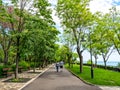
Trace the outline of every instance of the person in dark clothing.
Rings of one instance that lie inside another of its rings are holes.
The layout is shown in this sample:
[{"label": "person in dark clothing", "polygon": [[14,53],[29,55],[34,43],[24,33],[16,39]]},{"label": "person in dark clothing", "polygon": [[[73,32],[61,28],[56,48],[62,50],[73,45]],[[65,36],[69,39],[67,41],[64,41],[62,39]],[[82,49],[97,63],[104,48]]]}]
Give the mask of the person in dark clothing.
[{"label": "person in dark clothing", "polygon": [[59,72],[59,63],[56,63],[56,71]]}]

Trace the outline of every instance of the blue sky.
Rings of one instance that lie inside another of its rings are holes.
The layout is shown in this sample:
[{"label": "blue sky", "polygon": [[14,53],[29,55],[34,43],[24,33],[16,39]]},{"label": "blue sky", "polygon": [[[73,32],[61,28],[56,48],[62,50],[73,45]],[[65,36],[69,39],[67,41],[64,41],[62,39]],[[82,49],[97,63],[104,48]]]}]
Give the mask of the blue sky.
[{"label": "blue sky", "polygon": [[120,5],[120,0],[114,0],[113,3],[115,5]]}]

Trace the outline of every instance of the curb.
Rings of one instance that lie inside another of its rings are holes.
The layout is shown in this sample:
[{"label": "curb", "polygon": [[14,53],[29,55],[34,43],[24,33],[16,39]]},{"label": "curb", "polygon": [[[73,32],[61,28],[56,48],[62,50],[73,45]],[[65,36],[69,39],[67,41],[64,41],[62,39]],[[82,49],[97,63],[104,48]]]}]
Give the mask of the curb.
[{"label": "curb", "polygon": [[17,90],[21,90],[22,89],[35,80],[44,73],[51,67],[52,67],[52,65],[50,66],[44,70],[44,71],[39,74],[34,78],[33,78],[22,86],[22,87]]}]

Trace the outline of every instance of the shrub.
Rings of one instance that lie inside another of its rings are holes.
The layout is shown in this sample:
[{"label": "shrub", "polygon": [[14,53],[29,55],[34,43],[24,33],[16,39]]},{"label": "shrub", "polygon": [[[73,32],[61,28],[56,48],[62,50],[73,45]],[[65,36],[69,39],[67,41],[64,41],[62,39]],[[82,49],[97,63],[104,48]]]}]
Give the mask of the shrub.
[{"label": "shrub", "polygon": [[[89,60],[88,59],[87,64],[91,64],[91,60]],[[93,63],[94,65],[94,62]]]},{"label": "shrub", "polygon": [[30,65],[31,68],[35,67],[39,67],[40,65],[40,64],[35,62],[31,62]]},{"label": "shrub", "polygon": [[0,77],[2,74],[2,70],[4,66],[2,65],[0,65]]},{"label": "shrub", "polygon": [[[6,65],[0,64],[0,76],[4,75],[3,74],[3,68],[7,68],[11,68],[11,65]],[[13,71],[10,69],[9,69],[9,71]]]},{"label": "shrub", "polygon": [[76,60],[74,63],[79,65],[80,63],[81,62]]},{"label": "shrub", "polygon": [[30,66],[27,62],[22,60],[22,61],[19,62],[19,66],[26,70],[27,70]]},{"label": "shrub", "polygon": [[14,72],[16,68],[16,67],[15,63],[14,65],[13,63],[11,67]]},{"label": "shrub", "polygon": [[30,65],[31,68],[35,67],[34,66],[34,62],[31,62]]}]

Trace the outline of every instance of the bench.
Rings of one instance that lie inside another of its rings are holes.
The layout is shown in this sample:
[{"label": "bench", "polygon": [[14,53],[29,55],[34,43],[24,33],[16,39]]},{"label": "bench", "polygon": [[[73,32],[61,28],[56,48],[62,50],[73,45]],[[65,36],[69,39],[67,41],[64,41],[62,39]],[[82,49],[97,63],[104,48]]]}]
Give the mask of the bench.
[{"label": "bench", "polygon": [[24,69],[20,66],[18,68],[18,73],[22,73]]},{"label": "bench", "polygon": [[2,75],[6,77],[10,76],[14,73],[11,71],[11,68],[3,68],[2,71]]}]

